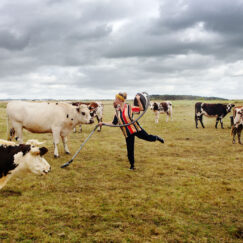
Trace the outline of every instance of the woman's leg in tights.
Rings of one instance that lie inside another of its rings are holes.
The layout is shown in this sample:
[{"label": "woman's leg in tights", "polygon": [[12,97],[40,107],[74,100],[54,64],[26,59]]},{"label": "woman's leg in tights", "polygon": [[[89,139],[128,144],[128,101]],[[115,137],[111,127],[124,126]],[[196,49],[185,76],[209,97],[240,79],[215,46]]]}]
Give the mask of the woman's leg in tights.
[{"label": "woman's leg in tights", "polygon": [[142,129],[142,130],[136,133],[135,136],[136,136],[141,139],[148,141],[154,142],[154,141],[158,140],[158,136],[153,135],[149,135],[146,131]]},{"label": "woman's leg in tights", "polygon": [[134,169],[134,139],[135,139],[134,135],[130,135],[132,136],[128,136],[126,139],[127,150],[127,154],[131,167],[130,165],[130,169]]}]

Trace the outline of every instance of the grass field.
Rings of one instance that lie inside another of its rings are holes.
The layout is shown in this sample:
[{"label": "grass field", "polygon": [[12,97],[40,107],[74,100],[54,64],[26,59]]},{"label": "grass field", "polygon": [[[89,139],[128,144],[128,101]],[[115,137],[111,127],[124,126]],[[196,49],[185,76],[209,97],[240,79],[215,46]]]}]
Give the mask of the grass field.
[{"label": "grass field", "polygon": [[[229,114],[224,120],[225,129],[214,129],[215,119],[204,118],[206,128],[195,129],[194,116],[194,101],[174,101],[173,113],[174,121],[165,123],[165,115],[160,116],[159,124],[154,124],[154,115],[150,109],[139,122],[147,132],[161,136],[166,140],[164,145],[158,142],[151,143],[135,138],[135,161],[136,171],[130,171],[126,153],[125,140],[119,128],[113,128],[103,127],[101,133],[95,133],[77,157],[73,164],[64,169],[59,168],[63,163],[70,159],[71,155],[65,155],[61,143],[59,147],[60,158],[54,160],[53,155],[52,135],[24,133],[24,140],[34,138],[40,141],[46,141],[45,146],[50,150],[45,157],[52,167],[52,171],[48,175],[41,177],[30,174],[24,178],[13,178],[0,192],[0,242],[180,242],[243,242],[243,170],[242,166],[243,156],[243,146],[237,144],[233,145],[229,127]],[[69,134],[69,148],[73,154],[79,148],[80,144],[89,134],[94,126],[87,125],[83,127],[83,133]],[[6,138],[6,124],[5,103],[0,103],[0,138]],[[104,111],[104,121],[111,121],[114,113],[110,102],[106,101]]]}]

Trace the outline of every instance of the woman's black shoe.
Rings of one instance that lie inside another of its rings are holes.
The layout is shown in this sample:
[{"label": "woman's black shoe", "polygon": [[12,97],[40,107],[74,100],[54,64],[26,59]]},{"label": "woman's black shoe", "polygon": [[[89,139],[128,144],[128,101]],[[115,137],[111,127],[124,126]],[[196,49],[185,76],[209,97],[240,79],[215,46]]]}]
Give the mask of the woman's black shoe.
[{"label": "woman's black shoe", "polygon": [[164,140],[158,136],[157,135],[157,140],[161,142],[162,143],[164,143]]},{"label": "woman's black shoe", "polygon": [[135,170],[135,168],[136,167],[132,166],[131,165],[130,170]]}]

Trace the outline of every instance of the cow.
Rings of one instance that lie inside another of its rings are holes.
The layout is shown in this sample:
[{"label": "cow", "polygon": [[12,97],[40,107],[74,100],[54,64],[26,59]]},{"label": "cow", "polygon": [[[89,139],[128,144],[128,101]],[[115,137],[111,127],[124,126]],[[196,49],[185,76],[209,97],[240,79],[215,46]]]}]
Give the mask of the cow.
[{"label": "cow", "polygon": [[216,117],[216,122],[215,127],[216,129],[219,121],[221,124],[221,128],[224,129],[222,119],[228,114],[235,105],[233,104],[211,104],[199,102],[198,101],[195,105],[195,118],[196,128],[198,128],[198,119],[204,129],[205,127],[203,123],[203,115],[207,116],[208,117]]},{"label": "cow", "polygon": [[55,158],[59,157],[58,148],[57,146],[59,142],[60,136],[61,136],[64,147],[65,153],[70,154],[67,144],[67,137],[70,132],[76,125],[81,124],[90,124],[94,122],[90,114],[90,110],[86,106],[82,105],[75,107],[70,104],[62,102],[54,102],[56,103],[44,102],[40,103],[36,102],[12,101],[7,104],[8,128],[9,126],[8,132],[9,140],[11,140],[15,137],[19,143],[23,143],[22,134],[23,128],[33,133],[52,133],[53,137],[54,147],[54,156]]},{"label": "cow", "polygon": [[237,133],[238,139],[238,143],[241,144],[241,132],[243,128],[243,106],[238,106],[234,108],[233,115],[233,123],[231,131],[231,134],[233,137],[232,143],[235,144],[235,137]]},{"label": "cow", "polygon": [[47,153],[48,149],[44,147],[38,147],[39,143],[33,144],[33,139],[31,142],[29,141],[25,144],[16,144],[16,143],[4,140],[0,140],[0,189],[2,189],[6,184],[13,176],[22,174],[27,172],[31,172],[38,175],[43,175],[48,173],[51,169],[51,167],[47,161],[42,156]]},{"label": "cow", "polygon": [[162,103],[156,102],[151,102],[150,105],[151,110],[153,110],[155,114],[155,123],[158,123],[159,118],[159,114],[167,113],[166,114],[167,116],[166,121],[167,123],[170,116],[172,122],[173,118],[172,117],[172,103],[170,101],[166,101],[164,102],[160,102]]},{"label": "cow", "polygon": [[[89,108],[91,115],[93,118],[96,117],[98,122],[102,122],[103,117],[103,113],[104,105],[100,102],[72,102],[71,104],[74,106],[85,105]],[[79,131],[82,132],[82,125],[79,125]],[[99,126],[97,131],[99,132],[101,131],[101,127]],[[76,127],[74,127],[73,132],[76,132]]]}]

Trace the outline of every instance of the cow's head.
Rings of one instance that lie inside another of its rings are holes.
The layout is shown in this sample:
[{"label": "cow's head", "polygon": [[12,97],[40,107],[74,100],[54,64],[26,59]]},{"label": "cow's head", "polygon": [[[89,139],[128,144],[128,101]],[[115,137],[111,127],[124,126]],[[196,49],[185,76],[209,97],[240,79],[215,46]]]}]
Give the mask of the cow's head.
[{"label": "cow's head", "polygon": [[96,116],[96,112],[98,107],[98,104],[96,102],[92,102],[88,105],[88,109],[89,107],[91,117],[95,117]]},{"label": "cow's head", "polygon": [[227,113],[231,112],[231,109],[236,105],[232,104],[227,104],[226,109]]},{"label": "cow's head", "polygon": [[31,145],[21,144],[19,146],[21,151],[14,155],[14,163],[18,165],[17,168],[22,171],[28,171],[38,175],[42,175],[46,174],[51,170],[51,166],[49,164],[43,157],[43,155],[47,153],[48,149],[44,147],[39,147]]},{"label": "cow's head", "polygon": [[156,102],[152,102],[150,107],[152,108],[150,109],[155,111],[159,109],[159,104]]},{"label": "cow's head", "polygon": [[85,124],[90,124],[94,123],[94,121],[92,117],[91,116],[89,108],[85,105],[81,105],[77,108],[76,109],[78,113],[78,119],[80,123]]}]

